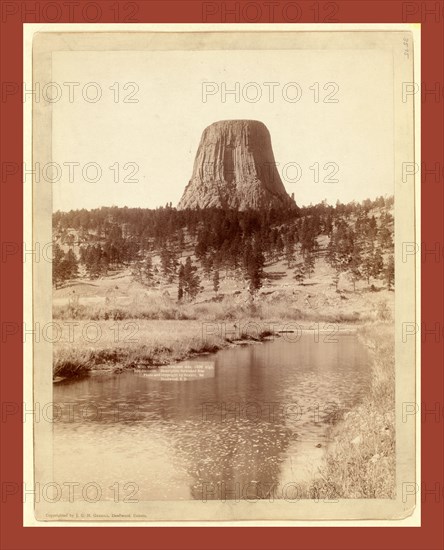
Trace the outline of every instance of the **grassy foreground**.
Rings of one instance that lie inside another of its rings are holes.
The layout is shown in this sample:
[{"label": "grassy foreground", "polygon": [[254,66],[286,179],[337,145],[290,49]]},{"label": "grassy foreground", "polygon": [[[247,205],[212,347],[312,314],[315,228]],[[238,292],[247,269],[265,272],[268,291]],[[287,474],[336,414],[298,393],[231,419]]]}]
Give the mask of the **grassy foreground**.
[{"label": "grassy foreground", "polygon": [[395,442],[395,371],[394,348],[394,331],[392,323],[376,323],[358,328],[358,336],[369,349],[372,356],[372,375],[370,391],[359,405],[345,414],[343,419],[332,428],[331,437],[334,443],[328,448],[324,463],[319,472],[319,478],[314,479],[304,490],[306,498],[335,500],[341,498],[395,498],[395,469],[396,465]]}]

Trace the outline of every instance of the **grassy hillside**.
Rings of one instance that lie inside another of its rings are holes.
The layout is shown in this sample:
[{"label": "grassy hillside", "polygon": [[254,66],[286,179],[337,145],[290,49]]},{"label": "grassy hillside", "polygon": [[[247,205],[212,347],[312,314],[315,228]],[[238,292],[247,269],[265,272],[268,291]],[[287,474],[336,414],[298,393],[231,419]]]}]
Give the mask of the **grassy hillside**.
[{"label": "grassy hillside", "polygon": [[[207,276],[203,268],[190,249],[183,251],[183,257],[190,256],[198,267],[201,291],[195,299],[179,304],[177,298],[178,285],[176,281],[168,282],[159,276],[152,285],[146,286],[134,279],[130,268],[125,268],[94,280],[84,278],[68,281],[60,288],[53,290],[54,318],[108,319],[181,319],[232,320],[246,315],[260,319],[282,319],[351,322],[390,318],[393,309],[394,293],[387,290],[383,281],[372,279],[369,286],[365,280],[358,281],[355,286],[346,274],[340,274],[337,290],[333,281],[335,272],[322,255],[328,242],[328,237],[319,238],[321,252],[315,263],[314,273],[301,284],[294,279],[294,267],[290,268],[284,259],[265,263],[263,285],[252,300],[246,281],[242,278],[222,269],[220,276],[220,287],[217,293],[213,290],[213,279]],[[160,265],[159,257],[153,256],[154,265]]]}]

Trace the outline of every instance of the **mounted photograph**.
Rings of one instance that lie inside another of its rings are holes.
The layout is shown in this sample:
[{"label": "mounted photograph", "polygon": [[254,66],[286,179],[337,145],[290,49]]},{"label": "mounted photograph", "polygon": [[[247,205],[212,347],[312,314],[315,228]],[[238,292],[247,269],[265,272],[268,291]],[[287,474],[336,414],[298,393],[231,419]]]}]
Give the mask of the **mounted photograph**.
[{"label": "mounted photograph", "polygon": [[28,282],[27,318],[37,336],[26,344],[25,391],[39,411],[25,437],[27,479],[34,487],[34,500],[24,506],[29,525],[193,525],[252,525],[386,522],[396,526],[418,514],[418,475],[419,285],[417,245],[419,238],[419,29],[411,25],[106,25],[32,25],[25,25],[25,85],[31,92],[25,99],[26,232],[36,254],[24,280]]}]

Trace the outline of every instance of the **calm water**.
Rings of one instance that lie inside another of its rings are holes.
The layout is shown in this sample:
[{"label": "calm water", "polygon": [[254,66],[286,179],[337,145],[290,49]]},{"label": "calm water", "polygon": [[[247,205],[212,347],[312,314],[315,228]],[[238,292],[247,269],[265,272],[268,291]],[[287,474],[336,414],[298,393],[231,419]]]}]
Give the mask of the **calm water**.
[{"label": "calm water", "polygon": [[82,486],[93,481],[103,488],[102,499],[113,500],[117,485],[121,495],[131,497],[133,492],[138,500],[229,498],[242,494],[244,498],[267,497],[267,488],[304,480],[314,475],[328,443],[328,428],[339,408],[349,408],[367,389],[369,382],[368,354],[353,335],[340,335],[337,343],[323,342],[323,334],[316,343],[313,334],[306,333],[296,343],[281,339],[263,344],[231,348],[218,353],[147,374],[131,373],[95,376],[79,381],[54,385],[54,399],[61,413],[54,427],[54,479],[60,483],[77,482]]}]

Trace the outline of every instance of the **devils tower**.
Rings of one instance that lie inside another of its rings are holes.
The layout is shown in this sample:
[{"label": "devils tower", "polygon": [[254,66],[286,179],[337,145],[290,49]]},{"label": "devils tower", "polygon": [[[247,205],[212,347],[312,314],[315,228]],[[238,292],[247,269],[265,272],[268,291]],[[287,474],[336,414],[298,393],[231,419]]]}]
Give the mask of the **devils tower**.
[{"label": "devils tower", "polygon": [[271,208],[291,208],[296,207],[294,200],[287,194],[275,164],[269,131],[262,122],[253,120],[226,120],[213,123],[204,130],[201,139],[196,156],[191,179],[186,187],[178,206],[179,209],[216,207],[237,210]]}]

